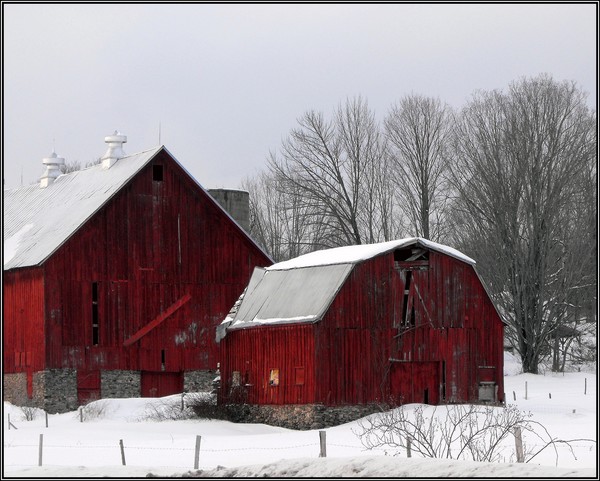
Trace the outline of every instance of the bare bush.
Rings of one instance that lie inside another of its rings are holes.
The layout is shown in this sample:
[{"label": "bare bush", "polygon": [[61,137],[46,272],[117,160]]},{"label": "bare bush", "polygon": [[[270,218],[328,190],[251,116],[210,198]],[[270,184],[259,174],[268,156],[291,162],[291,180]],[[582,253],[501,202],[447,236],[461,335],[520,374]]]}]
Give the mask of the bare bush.
[{"label": "bare bush", "polygon": [[35,419],[37,417],[41,410],[29,404],[27,404],[20,406],[20,407],[22,414],[22,418],[26,421],[31,421]]},{"label": "bare bush", "polygon": [[390,451],[394,457],[410,447],[411,451],[427,458],[440,458],[486,462],[515,461],[515,445],[513,436],[517,428],[542,441],[542,448],[535,451],[524,443],[523,448],[524,461],[528,462],[544,450],[550,447],[554,449],[558,460],[557,444],[566,444],[574,456],[570,441],[552,438],[543,425],[530,419],[532,415],[518,410],[516,406],[497,407],[477,405],[452,405],[440,410],[434,406],[430,416],[426,415],[425,406],[417,405],[411,414],[404,406],[372,415],[358,421],[358,429],[354,431],[363,445],[368,449],[382,448]]},{"label": "bare bush", "polygon": [[108,404],[105,400],[90,400],[87,404],[80,406],[79,410],[77,414],[77,418],[84,422],[85,421],[89,421],[93,419],[98,419],[102,418],[106,415]]},{"label": "bare bush", "polygon": [[141,420],[162,421],[191,419],[199,416],[197,412],[202,405],[209,406],[216,405],[216,398],[212,393],[197,392],[195,393],[184,393],[180,395],[171,396],[164,398],[157,402],[147,403]]}]

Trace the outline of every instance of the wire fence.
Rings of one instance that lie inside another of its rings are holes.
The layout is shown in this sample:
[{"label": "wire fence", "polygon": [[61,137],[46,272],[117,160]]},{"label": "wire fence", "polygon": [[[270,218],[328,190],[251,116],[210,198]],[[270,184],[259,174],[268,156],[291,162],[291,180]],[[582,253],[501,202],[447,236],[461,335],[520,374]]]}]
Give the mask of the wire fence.
[{"label": "wire fence", "polygon": [[[325,442],[325,431],[319,431],[320,437],[319,442],[314,442],[281,446],[247,446],[223,448],[205,447],[200,448],[200,436],[197,436],[195,447],[187,446],[170,447],[166,446],[138,446],[125,444],[122,439],[112,444],[48,444],[43,442],[43,435],[40,434],[39,443],[18,444],[9,442],[3,444],[5,458],[3,467],[22,468],[37,466],[60,467],[73,466],[73,462],[57,464],[56,459],[66,459],[64,450],[88,450],[91,459],[104,459],[103,465],[118,465],[118,455],[120,450],[122,465],[139,466],[148,466],[148,458],[133,455],[137,452],[178,452],[184,456],[168,457],[175,462],[171,464],[162,464],[164,458],[158,456],[153,459],[158,463],[150,463],[153,467],[160,468],[199,469],[199,456],[204,453],[229,453],[253,451],[272,451],[301,450],[300,456],[306,456],[307,448],[316,448],[312,452],[314,457],[326,457],[327,448],[339,448],[345,450],[343,455],[347,456],[350,450],[354,450],[355,454],[370,452],[379,455],[401,455],[397,447],[365,449],[363,446]],[[569,444],[572,449],[582,449],[590,452],[596,449],[596,443],[592,441]],[[527,447],[534,450],[544,448],[541,444],[527,443]],[[98,453],[99,450],[111,451],[115,461],[110,463],[110,453]],[[141,462],[125,463],[130,457]],[[17,456],[17,450],[26,450],[26,453],[21,452]],[[78,463],[81,464],[82,459],[79,454]],[[26,458],[32,462],[20,462]],[[185,465],[185,459],[191,460]],[[47,457],[50,462],[43,461]],[[10,460],[20,460],[15,463]]]}]

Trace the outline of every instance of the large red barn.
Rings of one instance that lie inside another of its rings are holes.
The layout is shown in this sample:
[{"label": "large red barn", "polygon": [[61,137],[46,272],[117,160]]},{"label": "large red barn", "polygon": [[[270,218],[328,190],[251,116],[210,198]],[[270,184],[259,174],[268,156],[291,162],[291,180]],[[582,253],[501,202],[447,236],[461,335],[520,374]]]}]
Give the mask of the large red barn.
[{"label": "large red barn", "polygon": [[245,403],[264,408],[256,419],[277,419],[277,406],[293,406],[296,417],[304,405],[304,418],[314,423],[318,414],[336,411],[339,422],[362,412],[344,407],[368,406],[374,403],[424,403],[503,402],[503,323],[474,267],[474,261],[456,250],[421,238],[410,238],[378,244],[344,247],[316,252],[263,269],[256,269],[242,297],[216,332],[221,345],[221,403]]},{"label": "large red barn", "polygon": [[211,388],[219,359],[213,331],[246,286],[254,268],[273,263],[227,212],[201,187],[164,146],[126,156],[121,147],[127,138],[117,132],[106,139],[110,146],[100,164],[60,176],[61,159],[54,154],[43,161],[47,169],[40,183],[4,192],[3,347],[4,399],[20,404],[31,403],[53,412],[65,411],[96,397],[160,396],[190,390]]}]

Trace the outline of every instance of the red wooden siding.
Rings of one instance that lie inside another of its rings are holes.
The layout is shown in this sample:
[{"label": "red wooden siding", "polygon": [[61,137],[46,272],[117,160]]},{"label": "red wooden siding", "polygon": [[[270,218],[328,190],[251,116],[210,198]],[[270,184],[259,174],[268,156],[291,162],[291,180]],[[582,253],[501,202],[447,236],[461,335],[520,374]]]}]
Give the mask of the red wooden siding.
[{"label": "red wooden siding", "polygon": [[183,390],[183,377],[182,373],[176,372],[158,372],[142,371],[141,376],[141,397],[162,397],[174,394],[181,393]]},{"label": "red wooden siding", "polygon": [[[476,401],[478,397],[478,382],[493,381],[497,382],[499,397],[503,396],[503,330],[502,323],[472,266],[441,253],[430,251],[428,261],[395,264],[393,251],[356,265],[322,320],[309,330],[306,325],[270,326],[230,331],[222,342],[224,379],[228,381],[232,371],[243,369],[243,359],[249,359],[264,372],[268,365],[286,364],[283,376],[303,357],[297,342],[309,342],[306,336],[314,336],[314,366],[308,365],[304,376],[314,376],[314,396],[306,397],[304,402],[319,402],[327,405],[360,404],[391,401],[440,403]],[[270,398],[264,395],[248,398],[251,403],[294,403],[293,398]]]},{"label": "red wooden siding", "polygon": [[[44,339],[44,311],[43,296],[44,290],[43,273],[41,269],[19,269],[3,273],[3,373],[31,372],[43,369],[45,344]],[[49,311],[49,318],[55,320],[58,313]]]},{"label": "red wooden siding", "polygon": [[[4,273],[4,371],[18,370],[15,359],[22,364],[19,352],[29,352],[24,357],[35,371],[50,368],[74,368],[85,372],[114,369],[180,373],[186,370],[217,369],[218,347],[214,339],[215,328],[222,320],[245,287],[255,266],[268,266],[272,262],[166,152],[162,151],[38,268]],[[171,306],[188,294],[190,298],[149,330],[148,323],[157,319]],[[163,181],[153,181],[153,165],[163,165]],[[165,381],[171,387],[178,383]],[[136,333],[145,335],[131,339]],[[97,300],[93,299],[96,288]]]},{"label": "red wooden siding", "polygon": [[[248,402],[254,404],[302,404],[315,402],[315,370],[319,371],[319,363],[315,363],[314,336],[314,323],[272,327],[258,327],[250,329],[241,329],[227,335],[222,341],[220,370],[221,374],[220,401]],[[269,385],[271,370],[278,370],[279,385]],[[240,387],[232,389],[235,385],[233,372],[239,373]]]}]

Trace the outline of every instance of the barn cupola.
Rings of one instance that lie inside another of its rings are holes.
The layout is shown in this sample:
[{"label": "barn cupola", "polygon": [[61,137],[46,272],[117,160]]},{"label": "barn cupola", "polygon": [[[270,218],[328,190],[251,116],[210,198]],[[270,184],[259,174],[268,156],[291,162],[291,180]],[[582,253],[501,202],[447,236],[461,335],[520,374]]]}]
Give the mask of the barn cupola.
[{"label": "barn cupola", "polygon": [[64,158],[58,156],[54,150],[49,157],[43,158],[42,162],[46,168],[40,180],[40,188],[45,188],[54,182],[56,178],[62,174],[61,166],[64,166],[65,160]]},{"label": "barn cupola", "polygon": [[107,169],[111,167],[115,164],[118,160],[126,155],[122,148],[123,144],[127,142],[127,137],[119,132],[115,130],[113,134],[105,137],[105,141],[108,145],[108,149],[101,159],[102,161],[102,168]]}]

